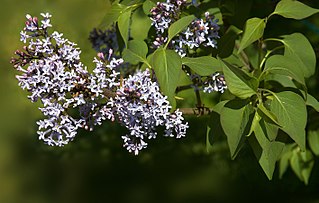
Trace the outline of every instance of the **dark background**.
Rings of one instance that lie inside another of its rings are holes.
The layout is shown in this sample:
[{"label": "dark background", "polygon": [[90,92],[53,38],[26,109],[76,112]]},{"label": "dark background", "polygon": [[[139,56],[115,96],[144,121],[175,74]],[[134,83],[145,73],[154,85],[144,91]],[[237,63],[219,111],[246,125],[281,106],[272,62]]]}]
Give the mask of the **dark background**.
[{"label": "dark background", "polygon": [[[42,118],[37,106],[26,99],[27,94],[18,87],[15,77],[16,72],[9,63],[10,58],[15,50],[21,47],[19,32],[24,27],[25,14],[38,15],[42,12],[50,12],[53,16],[51,21],[55,29],[63,33],[65,37],[78,44],[82,51],[82,61],[88,66],[92,66],[92,59],[96,55],[88,40],[89,32],[98,25],[109,8],[109,3],[105,0],[27,0],[2,0],[0,11],[1,27],[0,48],[0,103],[0,203],[29,203],[74,202],[202,202],[280,202],[319,202],[319,167],[317,158],[308,186],[299,181],[290,169],[280,181],[276,170],[272,181],[269,181],[258,164],[250,148],[245,146],[235,161],[231,161],[225,138],[214,139],[213,152],[207,155],[205,146],[206,134],[206,118],[196,118],[186,117],[191,127],[186,138],[179,140],[168,138],[159,138],[150,142],[149,147],[138,156],[130,155],[122,146],[121,134],[125,133],[123,128],[114,123],[108,122],[91,133],[81,131],[74,141],[62,148],[48,147],[38,140],[36,132],[37,128],[35,121]],[[317,53],[319,49],[319,14],[302,21],[298,21],[275,17],[267,24],[266,36],[273,36],[295,32],[301,32],[309,38]],[[247,17],[255,16],[264,17],[272,11],[275,1],[256,1],[252,3],[251,12]],[[308,80],[310,92],[319,99],[317,74]],[[318,0],[302,1],[319,9]],[[237,22],[239,27],[243,22]]]}]

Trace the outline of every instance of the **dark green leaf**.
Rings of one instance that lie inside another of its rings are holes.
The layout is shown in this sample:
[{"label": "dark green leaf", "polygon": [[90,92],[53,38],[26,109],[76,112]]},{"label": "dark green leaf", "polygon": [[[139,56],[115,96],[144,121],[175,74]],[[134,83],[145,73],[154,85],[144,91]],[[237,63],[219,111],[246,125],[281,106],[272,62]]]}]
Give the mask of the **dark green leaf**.
[{"label": "dark green leaf", "polygon": [[224,58],[228,57],[233,53],[234,45],[235,47],[235,42],[238,36],[242,31],[235,27],[236,26],[231,25],[223,36],[222,35],[218,43],[219,51],[219,57]]},{"label": "dark green leaf", "polygon": [[202,76],[207,76],[212,74],[218,71],[221,71],[222,69],[220,62],[220,61],[213,57],[209,56],[204,56],[202,57],[193,58],[183,57],[182,59],[182,63],[192,69],[193,71]]},{"label": "dark green leaf", "polygon": [[184,17],[183,17],[175,22],[169,27],[168,32],[168,42],[175,36],[186,28],[195,18],[195,16],[193,15],[189,15]]},{"label": "dark green leaf", "polygon": [[246,21],[246,23],[242,39],[241,40],[238,52],[239,53],[245,49],[248,46],[262,37],[263,35],[266,24],[264,19],[256,18],[251,18]]},{"label": "dark green leaf", "polygon": [[182,65],[182,62],[180,57],[175,51],[171,50],[166,50],[162,48],[156,50],[152,58],[153,58],[153,62],[152,64],[162,92],[167,96],[170,103],[173,107],[174,110],[175,105],[175,101],[174,97],[176,88],[178,83]]},{"label": "dark green leaf", "polygon": [[284,45],[285,46],[285,50],[284,55],[289,58],[293,59],[297,66],[298,64],[300,71],[301,69],[305,77],[308,77],[314,74],[316,65],[316,58],[315,53],[312,47],[312,46],[308,40],[303,34],[299,33],[294,33],[290,35],[285,35],[281,41]]},{"label": "dark green leaf", "polygon": [[284,144],[280,142],[274,141],[270,142],[267,138],[267,132],[260,124],[256,125],[254,132],[256,137],[256,138],[262,149],[262,153],[258,157],[259,153],[255,153],[263,170],[267,176],[269,180],[271,180],[275,169],[275,166],[276,162],[279,158],[284,147]]},{"label": "dark green leaf", "polygon": [[286,147],[284,147],[282,155],[279,162],[279,178],[281,179],[286,171],[287,171],[289,165],[290,159],[292,156],[292,149],[296,146],[295,142],[294,144],[288,144],[284,146]]},{"label": "dark green leaf", "polygon": [[302,150],[305,150],[305,130],[307,119],[307,112],[305,102],[302,97],[295,93],[290,91],[285,91],[278,93],[274,93],[274,97],[270,107],[271,112],[275,114],[278,120],[278,123],[282,126],[281,129],[285,132],[299,145]]},{"label": "dark green leaf", "polygon": [[303,152],[298,150],[294,150],[292,156],[290,160],[290,163],[291,167],[300,180],[302,181],[307,185],[314,163],[313,156],[309,150]]},{"label": "dark green leaf", "polygon": [[308,141],[310,148],[315,155],[318,156],[319,156],[319,131],[309,131],[308,134]]},{"label": "dark green leaf", "polygon": [[148,52],[148,48],[145,42],[140,40],[132,40],[128,42],[128,48],[124,49],[122,54],[125,61],[130,63],[132,64],[136,64],[140,62],[144,62],[144,63],[148,64],[147,60],[146,59],[146,55]]},{"label": "dark green leaf", "polygon": [[318,12],[319,12],[319,9],[315,9],[308,6],[298,1],[294,0],[281,0],[277,5],[274,12],[270,15],[278,14],[276,15],[280,15],[286,18],[301,19],[306,18]]},{"label": "dark green leaf", "polygon": [[129,37],[130,18],[131,16],[132,9],[127,9],[119,16],[118,21],[118,27],[121,35],[126,46],[126,47],[129,45],[127,45]]},{"label": "dark green leaf", "polygon": [[266,62],[264,71],[267,72],[274,74],[278,74],[282,75],[289,76],[294,79],[301,84],[305,85],[304,75],[302,70],[300,70],[300,68],[296,63],[294,59],[281,55],[274,55],[269,58],[268,58]]},{"label": "dark green leaf", "polygon": [[245,137],[248,133],[250,128],[250,115],[253,111],[252,106],[245,100],[241,100],[237,99],[229,101],[225,104],[221,111],[220,119],[222,127],[227,137],[228,144],[230,149],[230,153],[233,160],[239,151],[244,141]]},{"label": "dark green leaf", "polygon": [[240,69],[231,65],[226,62],[221,60],[222,65],[223,67],[223,71],[227,85],[228,88],[231,93],[243,99],[247,98],[255,94],[257,90],[258,86],[258,80],[255,78],[249,76],[244,72]]},{"label": "dark green leaf", "polygon": [[258,105],[258,110],[262,111],[260,112],[262,113],[259,113],[261,117],[265,119],[266,121],[271,122],[279,126],[281,125],[278,122],[278,120],[276,116],[265,107],[263,103],[262,103]]}]

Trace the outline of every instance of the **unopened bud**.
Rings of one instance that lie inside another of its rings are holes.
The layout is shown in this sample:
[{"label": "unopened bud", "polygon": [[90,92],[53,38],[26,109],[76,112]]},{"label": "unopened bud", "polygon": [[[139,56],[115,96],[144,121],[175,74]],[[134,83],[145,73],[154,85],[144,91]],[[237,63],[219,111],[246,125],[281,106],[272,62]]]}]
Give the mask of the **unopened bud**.
[{"label": "unopened bud", "polygon": [[100,52],[96,55],[102,60],[105,60],[104,55],[102,52]]}]

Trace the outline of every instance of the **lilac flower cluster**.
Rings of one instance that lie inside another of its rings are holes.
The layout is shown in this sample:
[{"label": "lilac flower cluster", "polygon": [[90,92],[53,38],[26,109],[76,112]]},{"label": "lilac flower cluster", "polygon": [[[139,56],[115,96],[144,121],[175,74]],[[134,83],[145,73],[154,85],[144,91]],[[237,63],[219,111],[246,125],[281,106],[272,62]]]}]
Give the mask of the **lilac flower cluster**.
[{"label": "lilac flower cluster", "polygon": [[174,132],[177,138],[184,137],[189,124],[184,124],[182,114],[178,110],[173,113],[168,112],[171,108],[166,98],[160,92],[157,83],[152,81],[148,71],[140,72],[121,80],[119,76],[119,66],[123,63],[123,59],[110,58],[113,52],[110,48],[107,59],[102,52],[93,61],[96,66],[92,73],[88,72],[86,67],[80,62],[80,51],[74,43],[62,37],[64,35],[55,31],[50,35],[47,28],[51,27],[49,14],[40,14],[44,17],[40,24],[36,17],[27,16],[26,26],[21,33],[21,41],[29,45],[24,47],[24,51],[16,51],[17,58],[12,58],[11,62],[21,75],[16,76],[22,89],[27,90],[31,94],[27,97],[33,102],[41,101],[43,105],[40,109],[46,118],[37,122],[39,139],[52,146],[63,146],[73,140],[79,128],[83,128],[91,131],[95,125],[101,125],[103,120],[117,120],[131,132],[127,135],[122,137],[127,150],[136,154],[147,145],[145,140],[156,137],[156,127],[161,125],[166,127],[165,135],[172,137]]},{"label": "lilac flower cluster", "polygon": [[138,154],[139,151],[147,146],[146,139],[151,139],[156,138],[157,134],[156,129],[157,126],[165,126],[165,136],[180,138],[185,136],[188,125],[187,123],[183,123],[184,117],[183,119],[182,114],[178,109],[174,113],[170,113],[171,106],[170,106],[166,96],[164,96],[160,93],[158,84],[156,82],[152,82],[149,71],[147,70],[143,72],[139,71],[134,75],[123,80],[123,84],[117,91],[117,96],[111,99],[110,103],[116,110],[116,116],[123,125],[130,130],[130,133],[122,137],[124,141],[124,147],[126,147],[128,151]]},{"label": "lilac flower cluster", "polygon": [[[214,19],[214,16],[209,14],[209,12],[205,12],[205,19],[196,19],[190,23],[190,25],[181,33],[174,37],[169,46],[173,49],[182,57],[186,56],[188,49],[193,49],[197,48],[201,45],[208,47],[217,48],[217,43],[219,27],[217,23],[219,19]],[[158,2],[156,7],[151,9],[151,16],[152,24],[156,31],[156,35],[155,40],[153,43],[154,48],[157,48],[167,42],[167,31],[169,27],[173,22],[177,21],[180,17],[181,11],[189,4],[185,1],[175,0],[167,0],[167,3],[162,2]]]},{"label": "lilac flower cluster", "polygon": [[167,2],[157,2],[157,3],[156,7],[155,7],[150,10],[151,14],[152,25],[155,27],[157,34],[163,34],[169,27],[172,23],[179,19],[179,15],[180,15],[182,9],[187,6],[187,1],[185,0],[167,0]]},{"label": "lilac flower cluster", "polygon": [[197,19],[192,22],[191,23],[187,28],[186,30],[181,33],[172,42],[174,45],[175,50],[180,56],[184,57],[187,53],[187,49],[192,49],[197,48],[201,45],[208,47],[217,48],[217,43],[216,39],[220,38],[219,37],[218,35],[219,27],[217,23],[219,19],[214,19],[214,16],[209,14],[209,12],[205,12],[205,19]]},{"label": "lilac flower cluster", "polygon": [[205,93],[219,92],[222,93],[227,89],[227,85],[225,80],[224,75],[220,74],[219,72],[215,72],[215,73],[208,76],[203,77],[197,74],[193,74],[189,73],[188,74],[193,83],[192,87],[196,90],[201,90]]},{"label": "lilac flower cluster", "polygon": [[96,28],[95,28],[90,32],[89,39],[92,45],[93,49],[97,52],[101,52],[105,54],[107,54],[109,50],[114,50],[112,51],[117,52],[119,49],[116,31],[116,27],[115,24],[112,24],[109,29],[103,30]]}]

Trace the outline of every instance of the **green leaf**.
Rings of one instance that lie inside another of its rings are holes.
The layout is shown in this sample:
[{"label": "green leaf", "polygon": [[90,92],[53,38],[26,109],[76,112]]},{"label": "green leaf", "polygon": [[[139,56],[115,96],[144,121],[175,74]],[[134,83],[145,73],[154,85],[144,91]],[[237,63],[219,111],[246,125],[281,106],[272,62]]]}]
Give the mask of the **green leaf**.
[{"label": "green leaf", "polygon": [[227,86],[230,92],[236,96],[243,99],[248,98],[255,94],[257,90],[258,86],[258,80],[255,78],[249,76],[239,68],[233,66],[222,60],[221,59],[221,63],[223,67],[223,71],[225,78]]},{"label": "green leaf", "polygon": [[270,16],[275,14],[280,15],[286,18],[291,18],[299,20],[302,19],[306,18],[318,12],[319,12],[319,9],[315,9],[308,6],[298,1],[294,0],[281,0],[277,5],[274,12],[270,15]]},{"label": "green leaf", "polygon": [[194,58],[184,57],[182,59],[182,63],[187,66],[191,69],[198,74],[202,76],[207,76],[212,74],[218,71],[221,71],[222,69],[220,62],[220,61],[213,57],[209,56],[204,56],[202,57],[198,57]]},{"label": "green leaf", "polygon": [[311,152],[309,150],[302,152],[298,150],[294,150],[291,158],[290,161],[291,168],[292,168],[297,177],[307,185],[314,163],[313,156]]},{"label": "green leaf", "polygon": [[274,55],[270,57],[269,57],[266,62],[264,71],[269,73],[282,75],[289,76],[294,79],[301,84],[305,85],[305,82],[302,70],[300,70],[300,68],[296,63],[294,59],[281,55]]},{"label": "green leaf", "polygon": [[118,27],[121,35],[126,46],[126,47],[128,46],[129,34],[130,20],[132,9],[127,9],[119,16],[118,21]]},{"label": "green leaf", "polygon": [[186,28],[195,18],[195,16],[193,15],[189,15],[184,17],[183,17],[178,20],[171,25],[168,30],[168,42],[175,36]]},{"label": "green leaf", "polygon": [[311,95],[309,94],[307,94],[306,105],[313,107],[318,113],[319,111],[319,104],[318,100]]},{"label": "green leaf", "polygon": [[251,18],[246,21],[246,23],[242,39],[240,43],[238,53],[239,53],[245,49],[248,46],[262,37],[263,35],[266,24],[264,19],[256,18]]},{"label": "green leaf", "polygon": [[305,102],[302,97],[295,93],[291,91],[285,91],[278,93],[273,93],[274,97],[271,103],[270,108],[271,112],[277,116],[278,122],[282,127],[280,128],[286,133],[299,145],[302,150],[305,150],[305,130],[307,119],[307,112]]},{"label": "green leaf", "polygon": [[318,156],[319,156],[319,131],[309,131],[308,134],[308,141],[310,148],[315,155]]},{"label": "green leaf", "polygon": [[110,25],[118,20],[118,18],[122,12],[123,11],[128,7],[119,3],[119,0],[116,0],[112,5],[110,11],[107,12],[102,21],[100,25],[98,26],[102,29],[107,29]]},{"label": "green leaf", "polygon": [[295,143],[293,144],[288,144],[284,146],[283,152],[279,162],[279,178],[281,179],[286,171],[287,171],[289,165],[290,159],[292,156],[292,152],[293,154],[292,149],[296,146],[298,146]]},{"label": "green leaf", "polygon": [[153,61],[152,65],[159,83],[161,91],[167,96],[170,103],[173,107],[174,110],[176,100],[174,98],[176,88],[178,83],[182,65],[182,62],[180,57],[175,51],[171,50],[166,50],[162,48],[155,50],[153,57]]},{"label": "green leaf", "polygon": [[148,38],[148,33],[151,27],[151,22],[152,22],[148,16],[144,14],[142,7],[138,8],[132,13],[131,19],[130,32],[130,37],[134,39],[136,39],[143,40]]},{"label": "green leaf", "polygon": [[253,111],[252,106],[245,100],[241,100],[238,99],[229,101],[225,104],[221,111],[220,119],[222,127],[227,137],[228,144],[230,149],[231,158],[234,159],[239,151],[244,141],[246,135],[247,135],[250,128],[250,116]]},{"label": "green leaf", "polygon": [[130,40],[128,43],[128,48],[124,49],[122,54],[125,61],[128,62],[132,64],[136,64],[140,62],[144,62],[144,63],[148,64],[146,57],[146,56],[148,52],[148,48],[145,42],[140,40]]},{"label": "green leaf", "polygon": [[260,113],[259,113],[261,117],[265,119],[266,121],[271,122],[279,126],[281,125],[278,122],[278,120],[276,116],[265,107],[263,103],[262,103],[258,105],[258,110],[260,110]]},{"label": "green leaf", "polygon": [[150,14],[150,10],[154,7],[156,7],[156,4],[153,2],[149,0],[146,0],[143,4],[143,10],[146,15],[149,15]]},{"label": "green leaf", "polygon": [[284,147],[284,144],[280,142],[274,141],[270,142],[267,138],[267,132],[261,125],[257,124],[255,129],[254,131],[256,138],[262,149],[262,150],[261,154],[255,152],[255,154],[259,160],[259,163],[267,176],[269,180],[271,180],[275,169],[275,165],[281,154]]},{"label": "green leaf", "polygon": [[315,73],[316,63],[316,58],[315,53],[312,47],[312,46],[308,40],[303,34],[299,33],[294,33],[290,35],[285,35],[282,40],[279,40],[284,44],[285,48],[284,55],[289,58],[294,59],[294,61],[299,67],[299,69],[303,71],[304,77],[308,77],[314,74]]}]

